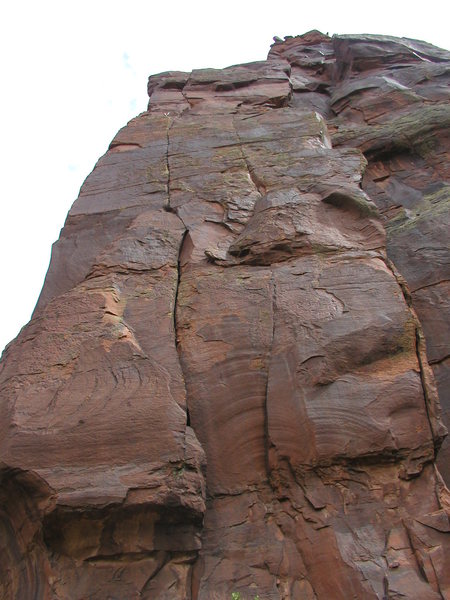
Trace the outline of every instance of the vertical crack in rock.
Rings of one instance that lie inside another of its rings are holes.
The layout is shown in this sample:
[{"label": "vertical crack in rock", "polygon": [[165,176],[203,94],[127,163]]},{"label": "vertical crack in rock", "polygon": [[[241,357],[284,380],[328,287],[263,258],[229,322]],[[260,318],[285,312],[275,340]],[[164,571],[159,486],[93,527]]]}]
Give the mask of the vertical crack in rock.
[{"label": "vertical crack in rock", "polygon": [[[267,359],[267,375],[264,399],[264,456],[267,479],[269,484],[271,483],[270,450],[271,445],[269,431],[268,399],[269,389],[270,368],[275,331],[275,318],[276,296],[276,282],[271,268],[271,275],[270,284],[272,291],[271,305],[272,307],[272,328],[270,344]],[[244,142],[238,131],[235,118],[232,116],[232,122],[239,144],[239,149],[243,160],[246,166],[250,180],[259,194],[261,198],[265,195],[266,191],[264,186],[255,175],[255,170],[251,165],[244,149]]]},{"label": "vertical crack in rock", "polygon": [[[183,380],[184,384],[186,401],[186,427],[192,427],[190,415],[188,390],[186,384],[186,374],[183,365],[183,361],[181,357],[178,332],[179,330],[177,313],[178,311],[178,306],[179,292],[181,283],[182,271],[181,259],[185,243],[189,232],[187,228],[186,228],[182,236],[180,243],[177,262],[177,278],[174,296],[173,315],[173,321],[174,339]],[[186,442],[185,444],[185,452],[186,450]]]},{"label": "vertical crack in rock", "polygon": [[[177,321],[177,310],[178,296],[181,277],[181,267],[180,262],[185,240],[188,233],[188,230],[181,218],[171,205],[171,181],[170,156],[170,131],[174,123],[175,119],[171,119],[167,114],[166,137],[167,142],[165,155],[166,161],[167,181],[166,185],[167,191],[167,204],[165,207],[166,211],[175,213],[182,223],[185,228],[180,241],[177,260],[177,280],[174,294],[173,315],[173,326],[175,343],[175,347],[178,348]],[[181,360],[180,365],[182,370]]]},{"label": "vertical crack in rock", "polygon": [[406,303],[414,321],[415,329],[415,340],[416,354],[419,367],[419,372],[424,398],[424,402],[428,421],[433,441],[435,457],[447,433],[447,428],[441,423],[441,408],[432,370],[427,359],[426,350],[426,343],[421,324],[413,305],[410,291],[406,281],[394,264],[389,258],[381,256],[384,262],[395,278],[401,290]]},{"label": "vertical crack in rock", "polygon": [[[411,530],[411,527],[405,519],[401,519],[401,523],[404,529],[411,551],[412,556],[415,560],[417,571],[420,575],[424,583],[428,583],[429,581],[426,570],[424,566],[423,559],[417,549],[417,544],[414,539],[414,534]],[[432,564],[433,573],[435,580],[435,585],[437,585],[437,590],[434,590],[439,594],[440,600],[447,600],[448,596],[443,594],[439,581],[438,574],[435,569],[433,563]]]},{"label": "vertical crack in rock", "polygon": [[276,300],[276,284],[272,269],[271,271],[271,277],[270,281],[272,294],[271,303],[272,301],[272,326],[271,339],[268,352],[267,371],[267,376],[264,401],[264,439],[265,461],[267,477],[269,485],[271,485],[270,449],[272,445],[270,438],[269,427],[269,414],[268,410],[270,375],[270,370],[275,334],[275,322]]},{"label": "vertical crack in rock", "polygon": [[294,86],[291,78],[292,66],[289,62],[290,66],[289,79],[289,94],[288,94],[285,106],[289,106],[293,98],[294,92]]},{"label": "vertical crack in rock", "polygon": [[181,283],[182,271],[181,258],[183,254],[184,247],[189,231],[178,211],[171,206],[171,179],[170,156],[170,131],[175,123],[175,119],[171,119],[170,125],[168,124],[166,132],[167,139],[166,158],[167,182],[167,204],[166,211],[175,213],[182,223],[185,228],[179,246],[177,262],[177,278],[174,296],[173,315],[173,325],[175,345],[179,358],[179,362],[184,382],[186,397],[186,426],[191,427],[191,421],[190,416],[185,374],[183,368],[183,362],[180,356],[177,318],[178,304],[178,297]]},{"label": "vertical crack in rock", "polygon": [[180,90],[181,94],[185,100],[188,105],[188,107],[187,108],[183,110],[182,114],[192,108],[192,104],[190,100],[189,100],[185,91],[185,89],[189,84],[191,80],[192,73],[190,73],[184,85],[183,86]]},{"label": "vertical crack in rock", "polygon": [[[181,258],[186,238],[188,234],[188,230],[186,228],[181,238],[179,249],[177,263],[177,278],[174,297],[173,316],[173,324],[175,340],[175,345],[178,351],[179,348],[178,327],[177,321],[178,299],[179,290],[181,282],[182,271],[181,262]],[[180,359],[180,363],[182,367],[182,362]]]},{"label": "vertical crack in rock", "polygon": [[170,131],[174,123],[175,119],[171,119],[168,112],[166,116],[167,121],[166,128],[166,143],[167,141],[165,159],[166,157],[167,182],[167,204],[165,208],[168,212],[175,212],[172,207],[171,204],[170,190],[171,184],[171,175],[169,158],[170,150]]},{"label": "vertical crack in rock", "polygon": [[243,160],[246,166],[250,180],[253,184],[256,190],[262,198],[265,195],[266,191],[265,187],[259,179],[255,176],[255,171],[251,165],[245,152],[245,141],[241,137],[238,130],[236,123],[235,117],[232,117],[232,122],[237,138],[239,142],[239,149]]},{"label": "vertical crack in rock", "polygon": [[427,359],[426,350],[426,343],[421,324],[414,310],[411,309],[416,319],[416,349],[419,367],[427,414],[433,438],[435,453],[435,458],[447,433],[446,429],[441,422],[440,416],[441,412],[440,403],[436,388],[432,371]]}]

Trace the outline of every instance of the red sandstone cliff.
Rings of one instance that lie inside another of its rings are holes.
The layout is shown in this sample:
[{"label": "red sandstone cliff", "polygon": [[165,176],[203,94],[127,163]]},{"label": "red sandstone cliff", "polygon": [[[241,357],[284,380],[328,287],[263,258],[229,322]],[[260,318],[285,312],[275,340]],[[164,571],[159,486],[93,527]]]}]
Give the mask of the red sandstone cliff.
[{"label": "red sandstone cliff", "polygon": [[267,60],[228,68],[166,73],[149,77],[149,108],[120,131],[83,186],[54,248],[48,275],[33,318],[6,350],[0,366],[0,596],[6,600],[104,600],[109,599],[230,600],[233,592],[262,600],[437,599],[450,598],[448,491],[435,465],[450,480],[449,446],[442,445],[449,416],[448,189],[447,176],[450,53],[420,41],[376,36],[328,36],[313,32],[273,44]]}]

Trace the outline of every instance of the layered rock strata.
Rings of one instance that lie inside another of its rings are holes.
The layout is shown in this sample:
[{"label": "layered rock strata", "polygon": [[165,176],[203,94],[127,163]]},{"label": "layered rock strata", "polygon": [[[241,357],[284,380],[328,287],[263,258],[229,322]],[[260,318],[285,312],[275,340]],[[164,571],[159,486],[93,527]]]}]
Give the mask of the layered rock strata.
[{"label": "layered rock strata", "polygon": [[229,600],[234,592],[259,600],[440,599],[450,597],[448,540],[450,496],[435,463],[448,478],[448,448],[440,448],[445,436],[436,384],[448,419],[449,400],[445,395],[448,378],[448,186],[446,179],[449,53],[422,42],[378,36],[328,36],[312,32],[274,43],[267,60],[228,68],[166,73],[149,77],[149,108],[120,131],[85,182],[53,250],[50,268],[33,318],[4,352],[0,374],[1,405],[0,596],[6,599],[99,600],[108,599]]}]

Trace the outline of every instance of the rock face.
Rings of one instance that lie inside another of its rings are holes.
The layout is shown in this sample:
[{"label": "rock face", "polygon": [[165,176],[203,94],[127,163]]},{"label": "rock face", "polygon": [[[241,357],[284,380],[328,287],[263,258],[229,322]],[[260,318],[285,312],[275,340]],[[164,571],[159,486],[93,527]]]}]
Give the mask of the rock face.
[{"label": "rock face", "polygon": [[446,175],[450,54],[423,42],[379,36],[328,36],[313,32],[274,43],[267,60],[223,69],[165,73],[149,77],[149,108],[119,132],[84,184],[55,246],[47,278],[32,320],[6,349],[1,365],[0,597],[10,600],[100,600],[113,599],[223,600],[239,592],[242,598],[266,600],[437,599],[450,598],[449,521],[450,497],[436,466],[450,479],[449,447],[440,448],[445,436],[436,384],[443,404],[443,420],[449,420],[448,375],[448,187]]}]

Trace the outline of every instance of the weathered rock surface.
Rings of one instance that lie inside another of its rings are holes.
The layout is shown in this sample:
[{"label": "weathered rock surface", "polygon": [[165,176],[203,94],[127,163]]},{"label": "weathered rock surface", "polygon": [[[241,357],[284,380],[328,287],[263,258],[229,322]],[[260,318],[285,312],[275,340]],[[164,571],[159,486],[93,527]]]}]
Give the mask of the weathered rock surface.
[{"label": "weathered rock surface", "polygon": [[450,497],[435,463],[450,480],[449,446],[441,447],[449,420],[448,185],[446,181],[450,53],[420,41],[377,36],[328,36],[312,32],[274,43],[266,61],[220,69],[165,73],[149,77],[149,108],[120,131],[85,182],[54,248],[47,278],[33,318],[5,351],[0,369],[0,597],[10,600],[230,599],[233,592],[260,600],[437,599],[450,598],[449,531]]}]

